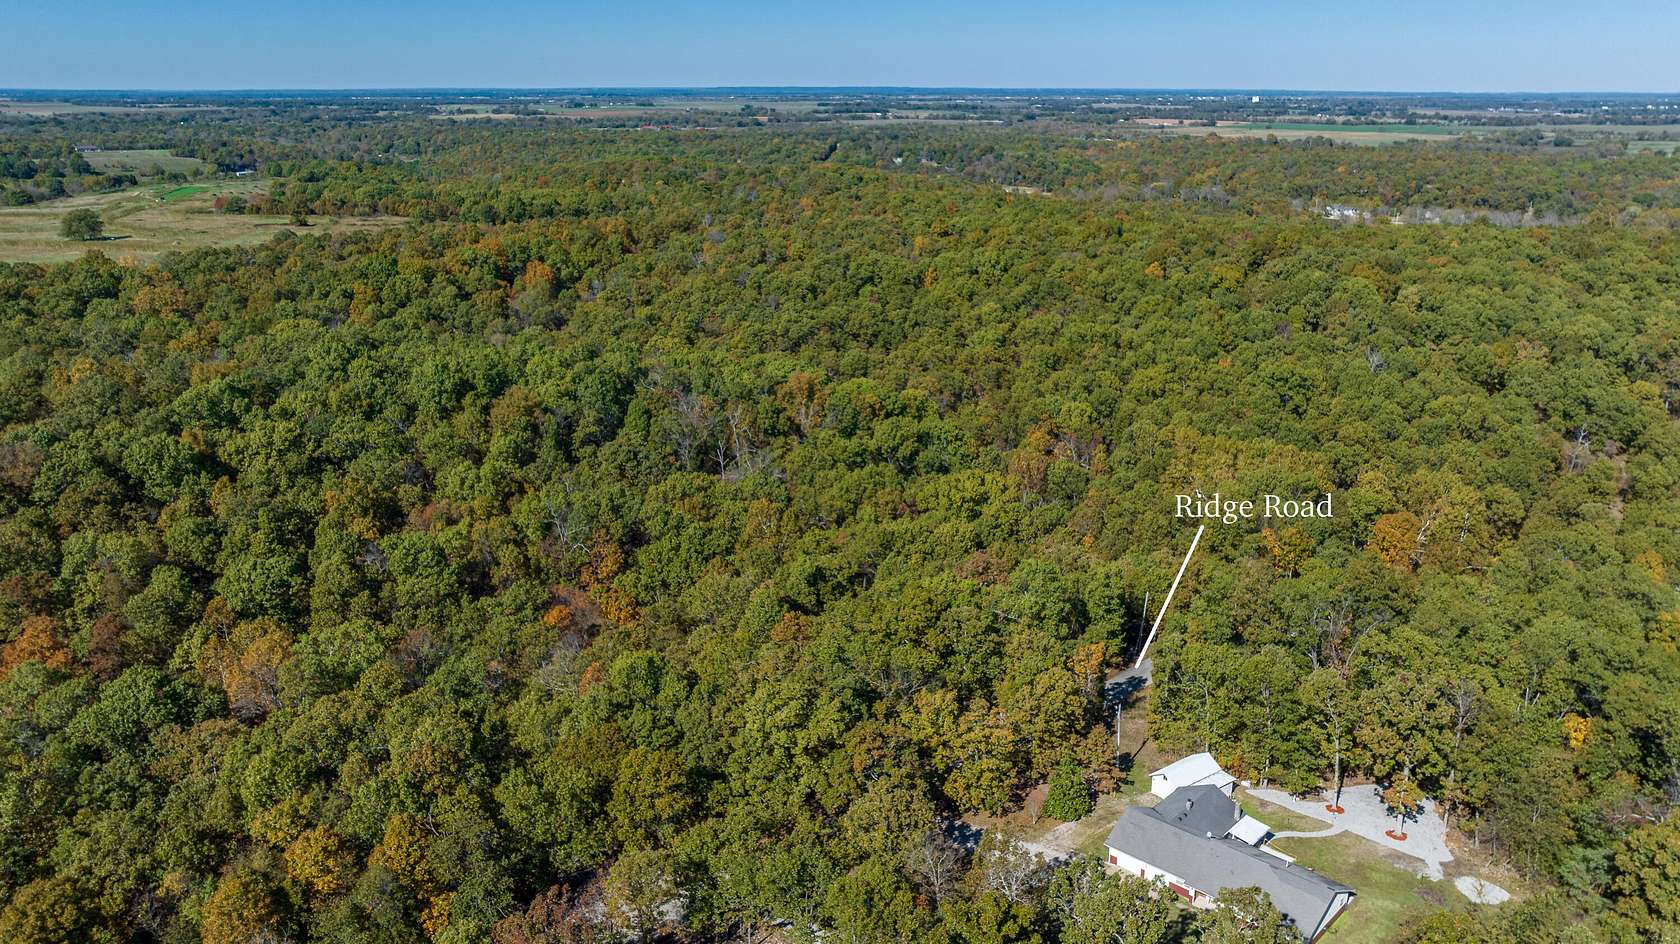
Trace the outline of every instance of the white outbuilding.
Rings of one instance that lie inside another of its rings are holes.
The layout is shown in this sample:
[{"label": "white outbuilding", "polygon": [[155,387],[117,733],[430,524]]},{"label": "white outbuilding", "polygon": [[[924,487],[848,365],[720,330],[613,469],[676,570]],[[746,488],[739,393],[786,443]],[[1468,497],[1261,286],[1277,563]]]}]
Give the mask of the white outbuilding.
[{"label": "white outbuilding", "polygon": [[1213,786],[1229,797],[1233,794],[1236,778],[1222,768],[1211,753],[1204,752],[1185,757],[1151,773],[1151,792],[1163,799],[1179,789],[1192,786]]}]

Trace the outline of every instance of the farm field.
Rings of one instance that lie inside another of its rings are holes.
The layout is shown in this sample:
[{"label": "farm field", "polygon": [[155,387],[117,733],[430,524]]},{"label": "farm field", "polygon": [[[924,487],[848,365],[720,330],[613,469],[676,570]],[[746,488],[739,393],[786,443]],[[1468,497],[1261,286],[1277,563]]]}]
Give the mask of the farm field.
[{"label": "farm field", "polygon": [[497,109],[509,106],[471,103],[451,103],[438,106],[438,112],[428,117],[446,120],[499,120],[540,117],[588,119],[653,118],[705,112],[735,113],[744,108],[766,108],[785,114],[807,114],[818,110],[817,102],[809,100],[789,100],[770,98],[722,98],[656,97],[643,102],[618,102],[580,107],[561,101],[511,103],[532,110],[535,114],[513,114]]},{"label": "farm field", "polygon": [[10,116],[49,117],[63,115],[111,114],[118,115],[133,115],[147,113],[163,113],[202,110],[211,106],[205,105],[130,105],[82,104],[58,101],[21,101],[10,99],[0,99],[0,116]]},{"label": "farm field", "polygon": [[[1576,137],[1576,145],[1587,143],[1594,137],[1612,139],[1643,132],[1664,131],[1668,126],[1568,124],[1511,126],[1427,124],[1408,125],[1397,122],[1383,122],[1360,124],[1339,124],[1303,121],[1222,121],[1213,127],[1203,124],[1175,124],[1169,119],[1134,120],[1160,123],[1151,126],[1166,133],[1210,135],[1244,138],[1273,138],[1281,141],[1325,138],[1342,143],[1371,145],[1413,140],[1440,140],[1467,135],[1480,137],[1502,132],[1537,130],[1548,136],[1561,135]],[[1649,141],[1628,140],[1630,149],[1671,153],[1680,143],[1680,133],[1673,140]]]},{"label": "farm field", "polygon": [[155,167],[167,172],[189,173],[208,166],[197,158],[174,155],[165,149],[119,149],[84,152],[83,156],[91,166],[102,173],[117,172],[145,172]]},{"label": "farm field", "polygon": [[1399,133],[1411,135],[1456,135],[1475,130],[1464,126],[1414,124],[1410,125],[1392,122],[1361,124],[1345,124],[1318,122],[1267,121],[1263,122],[1221,123],[1221,127],[1265,130],[1358,133]]},{"label": "farm field", "polygon": [[693,111],[717,111],[734,112],[744,107],[767,108],[783,112],[803,113],[816,110],[818,106],[814,100],[785,99],[770,97],[717,97],[657,96],[647,100],[652,104],[620,103],[594,107],[575,108],[560,102],[550,102],[536,106],[541,110],[549,113],[580,116],[610,114],[620,111],[635,113],[658,111],[688,112]]},{"label": "farm field", "polygon": [[1670,124],[1610,124],[1570,123],[1568,124],[1542,125],[1531,126],[1547,131],[1573,135],[1585,135],[1594,133],[1625,135],[1644,133],[1664,133],[1671,139],[1680,138],[1680,125]]},{"label": "farm field", "polygon": [[[388,227],[405,221],[395,217],[333,219],[325,216],[312,217],[309,229],[290,226],[284,218],[274,216],[230,215],[214,212],[212,203],[217,195],[253,194],[266,188],[266,180],[250,179],[207,185],[142,187],[114,193],[82,195],[25,207],[0,209],[0,262],[58,262],[76,258],[90,250],[147,261],[163,253],[211,246],[252,245],[266,241],[282,231],[319,234]],[[99,211],[106,222],[105,238],[91,242],[73,242],[59,237],[60,220],[72,210],[89,208]]]},{"label": "farm field", "polygon": [[1163,123],[1151,128],[1164,134],[1269,139],[1284,141],[1322,138],[1341,143],[1361,145],[1377,145],[1420,140],[1440,141],[1463,134],[1482,135],[1496,128],[1431,124],[1407,125],[1398,123],[1336,124],[1299,121],[1263,121],[1251,122],[1221,121],[1216,125]]},{"label": "farm field", "polygon": [[[1325,125],[1309,126],[1314,130],[1294,129],[1276,126],[1237,124],[1226,124],[1214,127],[1203,125],[1168,126],[1152,129],[1167,135],[1217,136],[1231,138],[1273,139],[1283,141],[1322,138],[1342,143],[1361,145],[1376,145],[1419,140],[1444,140],[1442,135],[1417,132],[1413,130],[1353,130]],[[1407,128],[1412,126],[1395,125],[1394,128]],[[1475,130],[1466,128],[1466,133]]]}]

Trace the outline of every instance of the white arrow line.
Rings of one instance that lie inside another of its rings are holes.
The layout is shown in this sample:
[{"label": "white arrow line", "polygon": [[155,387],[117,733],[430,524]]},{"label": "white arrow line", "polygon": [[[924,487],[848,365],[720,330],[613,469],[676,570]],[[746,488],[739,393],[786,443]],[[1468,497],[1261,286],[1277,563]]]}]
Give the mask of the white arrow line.
[{"label": "white arrow line", "polygon": [[1148,650],[1159,630],[1165,615],[1190,560],[1205,529],[1205,525],[1200,525],[1194,537],[1189,549],[1175,577],[1139,655],[1134,665],[1134,669],[1141,667]]}]

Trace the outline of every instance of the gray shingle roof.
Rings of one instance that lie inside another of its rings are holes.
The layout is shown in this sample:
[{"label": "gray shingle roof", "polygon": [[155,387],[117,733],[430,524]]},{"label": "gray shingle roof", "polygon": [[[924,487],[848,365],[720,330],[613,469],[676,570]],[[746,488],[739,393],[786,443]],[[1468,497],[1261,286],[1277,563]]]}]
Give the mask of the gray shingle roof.
[{"label": "gray shingle roof", "polygon": [[[1155,808],[1133,807],[1126,810],[1109,834],[1108,845],[1185,880],[1197,889],[1216,897],[1221,890],[1257,886],[1268,894],[1275,906],[1307,937],[1313,933],[1337,895],[1353,889],[1234,839],[1221,838],[1237,817],[1225,818],[1223,828],[1204,828],[1214,817],[1202,817],[1203,808],[1224,817],[1226,812],[1199,792],[1190,797],[1181,796],[1191,791],[1208,791],[1220,797],[1234,810],[1236,805],[1213,787],[1192,787],[1175,791]],[[1194,800],[1188,813],[1181,812],[1185,798]]]},{"label": "gray shingle roof", "polygon": [[1223,837],[1240,818],[1241,814],[1235,802],[1215,786],[1202,785],[1180,788],[1161,801],[1150,811],[1183,830],[1199,837],[1210,833],[1215,837]]}]

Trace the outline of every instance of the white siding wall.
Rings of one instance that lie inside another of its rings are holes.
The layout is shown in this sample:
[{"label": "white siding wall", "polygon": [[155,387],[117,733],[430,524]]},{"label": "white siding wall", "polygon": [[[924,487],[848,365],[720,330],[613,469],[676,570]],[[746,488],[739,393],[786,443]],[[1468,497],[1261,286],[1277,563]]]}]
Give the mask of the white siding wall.
[{"label": "white siding wall", "polygon": [[[1351,893],[1340,893],[1333,900],[1315,934],[1320,935],[1327,929],[1338,914],[1347,907],[1353,897]],[[1311,940],[1317,940],[1315,935]]]},{"label": "white siding wall", "polygon": [[1175,883],[1183,887],[1194,888],[1176,875],[1166,872],[1115,848],[1108,846],[1109,867],[1124,873],[1153,880],[1158,879],[1164,882]]},{"label": "white siding wall", "polygon": [[[1213,907],[1213,898],[1172,873],[1168,873],[1152,865],[1113,847],[1107,846],[1108,868],[1127,874],[1178,885],[1191,889],[1196,907]],[[1351,893],[1341,893],[1333,901],[1315,932],[1320,935],[1335,917],[1348,906],[1352,898]]]}]

